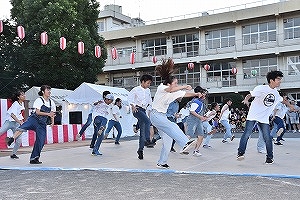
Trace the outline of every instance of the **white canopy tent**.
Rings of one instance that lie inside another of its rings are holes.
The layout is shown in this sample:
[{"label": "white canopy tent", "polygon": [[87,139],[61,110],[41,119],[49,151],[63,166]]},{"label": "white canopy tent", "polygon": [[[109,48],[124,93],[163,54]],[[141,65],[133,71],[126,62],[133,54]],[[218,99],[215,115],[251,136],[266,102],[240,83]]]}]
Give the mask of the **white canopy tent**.
[{"label": "white canopy tent", "polygon": [[[56,106],[59,106],[63,104],[63,102],[64,98],[70,94],[70,93],[74,91],[70,90],[54,88],[51,88],[51,99],[55,102]],[[33,106],[34,101],[39,97],[38,92],[40,91],[40,87],[33,86],[33,87],[29,89],[29,90],[25,92],[26,98],[26,100],[30,101],[27,103],[30,110]]]},{"label": "white canopy tent", "polygon": [[[63,104],[62,124],[69,124],[71,119],[70,117],[73,113],[77,112],[79,118],[81,118],[81,123],[85,123],[90,112],[91,108],[91,104],[102,99],[102,95],[103,91],[110,91],[114,95],[115,99],[118,98],[122,99],[123,104],[121,110],[121,117],[120,121],[122,128],[122,137],[129,136],[133,136],[134,134],[133,129],[133,125],[136,121],[131,112],[127,101],[127,97],[130,92],[124,88],[120,88],[93,84],[84,82],[64,99],[65,100]],[[92,137],[93,133],[93,125],[91,124],[85,132],[85,136],[88,138]],[[116,129],[112,129],[109,136],[110,138],[114,134],[116,137],[117,133]]]}]

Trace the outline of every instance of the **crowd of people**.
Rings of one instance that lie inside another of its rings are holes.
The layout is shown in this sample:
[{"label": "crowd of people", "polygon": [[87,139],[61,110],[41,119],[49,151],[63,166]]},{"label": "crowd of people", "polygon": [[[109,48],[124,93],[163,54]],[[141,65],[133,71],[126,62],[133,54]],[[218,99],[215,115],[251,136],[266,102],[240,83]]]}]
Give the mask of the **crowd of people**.
[{"label": "crowd of people", "polygon": [[[266,153],[266,163],[273,164],[273,137],[276,145],[282,145],[283,136],[286,130],[300,131],[299,116],[299,108],[294,100],[289,101],[285,95],[280,93],[276,90],[280,85],[283,74],[279,71],[271,71],[267,75],[268,84],[256,86],[245,98],[242,102],[250,109],[234,108],[230,98],[225,98],[222,105],[214,101],[208,105],[206,99],[208,91],[200,86],[193,88],[189,85],[178,85],[178,81],[174,74],[174,61],[170,58],[162,60],[162,64],[155,67],[163,82],[159,85],[153,99],[149,88],[153,79],[152,75],[145,74],[140,77],[140,84],[130,91],[127,99],[134,117],[138,120],[134,126],[135,132],[139,131],[139,139],[137,151],[137,156],[139,160],[144,160],[144,147],[154,147],[159,138],[162,144],[161,151],[157,164],[158,168],[169,168],[168,161],[170,152],[176,152],[174,145],[176,144],[181,148],[179,153],[187,156],[192,149],[192,156],[201,156],[201,148],[211,148],[210,140],[216,132],[224,133],[221,143],[232,142],[235,138],[235,132],[243,132],[240,141],[237,154],[237,160],[243,160],[250,135],[255,131],[259,132],[258,146],[259,152]],[[15,141],[15,146],[10,158],[18,159],[16,153],[20,145],[20,137],[23,131],[32,130],[36,131],[36,139],[30,159],[30,164],[41,164],[40,155],[45,140],[47,124],[54,125],[55,105],[50,97],[51,91],[51,86],[43,85],[39,93],[40,97],[35,100],[34,105],[35,111],[24,123],[22,118],[23,102],[25,98],[24,93],[20,92],[16,93],[13,99],[16,103],[7,111],[7,119],[0,130],[1,134],[10,129],[14,132],[13,137],[6,137],[6,142],[9,146]],[[108,135],[111,129],[115,127],[118,133],[115,139],[115,145],[120,145],[120,139],[122,132],[122,127],[119,121],[121,117],[120,112],[123,101],[119,98],[115,99],[109,91],[104,91],[100,100],[94,103],[86,122],[76,136],[77,140],[83,135],[87,127],[93,122],[94,131],[90,146],[92,155],[97,156],[102,155],[100,148],[102,142]],[[183,97],[191,99],[186,105],[179,109]]]}]

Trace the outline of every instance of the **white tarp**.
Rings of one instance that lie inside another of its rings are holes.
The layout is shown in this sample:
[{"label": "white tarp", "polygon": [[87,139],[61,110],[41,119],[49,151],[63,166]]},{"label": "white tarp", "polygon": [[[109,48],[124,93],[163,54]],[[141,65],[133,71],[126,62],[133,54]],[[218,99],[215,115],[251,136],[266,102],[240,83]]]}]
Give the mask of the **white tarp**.
[{"label": "white tarp", "polygon": [[[55,88],[51,88],[51,99],[55,102],[56,106],[62,105],[63,103],[64,98],[70,94],[70,93],[74,91],[70,90],[62,89]],[[39,97],[38,92],[40,91],[40,87],[33,86],[33,87],[29,89],[29,90],[25,92],[26,98],[26,100],[29,100],[29,105],[28,103],[29,108],[32,108],[33,106],[34,101]]]},{"label": "white tarp", "polygon": [[[136,119],[133,116],[127,101],[127,96],[128,98],[129,91],[124,88],[120,88],[100,85],[93,84],[84,82],[64,99],[62,117],[62,124],[69,124],[69,112],[80,111],[82,112],[82,123],[84,124],[91,109],[91,104],[102,99],[102,95],[103,91],[109,91],[113,94],[115,99],[118,98],[122,99],[122,103],[121,114],[122,117],[120,121],[122,128],[122,137],[129,136],[134,136],[133,128],[133,124],[136,123]],[[93,134],[93,122],[84,133],[87,138],[91,138]],[[110,138],[113,133],[116,137],[117,131],[113,128],[110,134]]]}]

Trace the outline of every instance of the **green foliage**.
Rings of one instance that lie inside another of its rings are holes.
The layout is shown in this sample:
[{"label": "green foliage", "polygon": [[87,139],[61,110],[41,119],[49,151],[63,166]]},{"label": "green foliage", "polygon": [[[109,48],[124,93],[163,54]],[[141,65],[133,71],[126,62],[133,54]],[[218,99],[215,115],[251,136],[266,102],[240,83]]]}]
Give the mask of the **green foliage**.
[{"label": "green foliage", "polygon": [[[59,88],[74,89],[83,82],[95,82],[97,74],[101,73],[107,57],[106,49],[104,45],[104,39],[98,35],[96,22],[99,13],[98,9],[99,5],[96,0],[16,0],[11,0],[13,7],[11,11],[12,19],[15,21],[17,26],[22,25],[25,30],[25,38],[21,41],[16,41],[21,47],[15,46],[19,55],[15,59],[16,64],[11,60],[5,60],[5,63],[9,63],[12,69],[17,69],[18,73],[27,74],[26,79],[22,81],[22,85],[33,86],[39,86],[43,84],[47,84],[53,87]],[[40,41],[40,34],[45,31],[48,33],[48,45],[42,45]],[[81,56],[77,51],[77,45],[79,41],[84,41],[85,53]],[[66,38],[67,42],[67,46],[65,50],[59,49],[59,40],[62,36]],[[102,50],[102,54],[99,59],[94,56],[94,48],[97,44],[101,46]],[[15,37],[16,35],[15,26],[11,34]],[[12,40],[11,36],[7,36],[6,41]],[[5,46],[9,49],[8,45],[12,45],[7,43]]]}]

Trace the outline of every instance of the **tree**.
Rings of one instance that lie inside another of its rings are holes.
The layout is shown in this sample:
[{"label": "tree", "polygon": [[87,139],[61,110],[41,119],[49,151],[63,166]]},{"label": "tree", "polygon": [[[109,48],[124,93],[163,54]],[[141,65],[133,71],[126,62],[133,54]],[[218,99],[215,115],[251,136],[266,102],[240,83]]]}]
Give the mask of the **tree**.
[{"label": "tree", "polygon": [[[97,32],[97,26],[96,22],[99,12],[99,4],[94,0],[34,0],[11,0],[12,6],[11,13],[13,20],[17,22],[17,26],[22,25],[25,30],[25,37],[20,43],[18,62],[23,73],[32,75],[26,79],[24,83],[30,87],[35,85],[38,86],[45,84],[58,88],[74,89],[83,82],[95,82],[97,74],[101,73],[107,56],[106,49],[104,45],[104,38],[100,37]],[[49,40],[47,45],[42,45],[40,41],[40,34],[45,31],[47,33]],[[63,35],[67,40],[67,47],[64,51],[59,48],[59,40]],[[77,51],[77,45],[79,41],[84,41],[85,53],[81,56]],[[94,47],[97,43],[102,49],[102,55],[99,59],[94,56]]]}]

